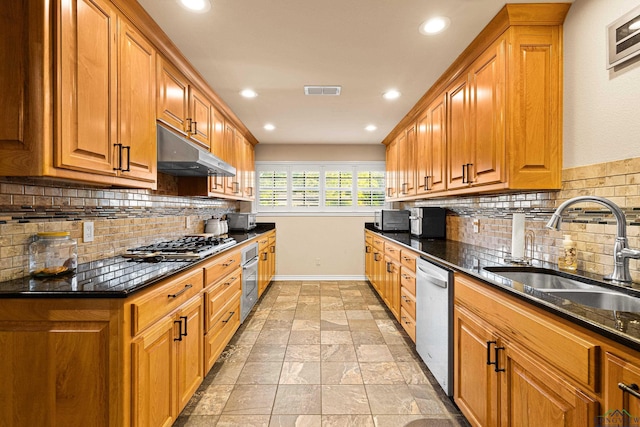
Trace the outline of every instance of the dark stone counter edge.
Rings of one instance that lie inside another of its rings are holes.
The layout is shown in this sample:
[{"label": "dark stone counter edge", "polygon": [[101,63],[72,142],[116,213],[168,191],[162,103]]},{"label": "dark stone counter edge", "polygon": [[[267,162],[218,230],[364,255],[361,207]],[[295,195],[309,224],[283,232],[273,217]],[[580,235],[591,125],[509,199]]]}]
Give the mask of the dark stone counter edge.
[{"label": "dark stone counter edge", "polygon": [[[483,267],[488,265],[475,267],[477,270],[466,268],[430,253],[408,245],[404,242],[393,237],[393,233],[387,233],[377,230],[372,223],[366,223],[365,229],[373,232],[400,245],[420,254],[422,258],[444,267],[467,275],[521,300],[578,325],[637,351],[640,351],[640,339],[612,329],[572,312],[565,310],[558,306],[529,294],[520,291],[510,286],[511,281],[506,279],[501,283],[491,279],[492,274],[488,272],[482,272]],[[575,274],[604,287],[612,288],[614,285],[595,279],[602,276]],[[456,242],[456,245],[471,248],[475,251],[485,250],[488,252],[493,250],[477,246]],[[538,265],[533,266],[558,270],[554,264],[542,263]],[[634,289],[621,289],[617,286],[616,290],[623,291],[640,296]],[[493,266],[515,266],[507,264],[495,262]],[[412,236],[411,240],[422,240]]]},{"label": "dark stone counter edge", "polygon": [[140,291],[169,278],[197,266],[238,247],[248,240],[251,240],[276,228],[274,223],[258,223],[256,228],[246,232],[234,231],[229,231],[229,236],[234,237],[238,244],[205,258],[188,263],[185,263],[184,267],[176,269],[148,280],[133,288],[121,291],[36,291],[4,292],[0,291],[0,299],[33,298],[59,299],[116,298],[126,298]]}]

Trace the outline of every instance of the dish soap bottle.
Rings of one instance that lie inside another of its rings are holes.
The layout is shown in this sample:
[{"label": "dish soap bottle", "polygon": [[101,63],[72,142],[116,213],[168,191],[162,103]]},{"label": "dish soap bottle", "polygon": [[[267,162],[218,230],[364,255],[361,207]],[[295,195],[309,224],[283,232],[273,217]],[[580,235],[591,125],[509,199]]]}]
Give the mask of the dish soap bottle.
[{"label": "dish soap bottle", "polygon": [[564,235],[563,246],[558,259],[558,265],[560,269],[568,270],[573,271],[577,270],[577,251],[575,243],[572,239],[570,235]]}]

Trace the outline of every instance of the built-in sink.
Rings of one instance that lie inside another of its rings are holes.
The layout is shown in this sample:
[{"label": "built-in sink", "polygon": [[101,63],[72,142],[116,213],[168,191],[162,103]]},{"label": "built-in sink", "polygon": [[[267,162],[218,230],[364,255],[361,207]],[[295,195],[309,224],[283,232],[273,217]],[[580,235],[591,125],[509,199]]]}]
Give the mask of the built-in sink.
[{"label": "built-in sink", "polygon": [[596,285],[565,276],[554,270],[529,267],[511,267],[497,266],[484,268],[487,272],[518,282],[542,292],[579,304],[601,309],[623,312],[640,312],[640,298],[632,296]]},{"label": "built-in sink", "polygon": [[555,296],[566,299],[579,304],[606,310],[610,310],[624,312],[640,312],[640,298],[635,297],[614,291],[606,290],[575,290],[557,289],[553,290],[549,289],[544,291]]},{"label": "built-in sink", "polygon": [[559,275],[556,271],[547,269],[526,267],[501,267],[485,267],[484,269],[494,274],[523,284],[539,290],[554,289],[598,289],[598,286],[590,284],[577,280]]}]

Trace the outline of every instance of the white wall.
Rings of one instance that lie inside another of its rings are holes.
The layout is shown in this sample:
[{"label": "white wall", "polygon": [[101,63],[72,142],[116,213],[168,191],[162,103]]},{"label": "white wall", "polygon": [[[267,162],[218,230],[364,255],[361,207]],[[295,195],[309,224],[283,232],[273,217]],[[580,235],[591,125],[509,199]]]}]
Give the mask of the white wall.
[{"label": "white wall", "polygon": [[606,70],[607,48],[606,26],[640,4],[640,0],[576,0],[569,10],[564,27],[564,168],[568,168],[636,157],[640,157],[640,112],[638,108],[640,97],[640,60],[616,70]]},{"label": "white wall", "polygon": [[[276,279],[283,280],[322,279],[351,280],[364,278],[364,222],[373,222],[373,215],[351,216],[297,216],[293,215],[281,216],[258,214],[258,222],[275,222],[277,231],[276,258]],[[385,161],[385,146],[381,144],[371,145],[315,145],[293,144],[257,144],[256,149],[256,161]]]}]

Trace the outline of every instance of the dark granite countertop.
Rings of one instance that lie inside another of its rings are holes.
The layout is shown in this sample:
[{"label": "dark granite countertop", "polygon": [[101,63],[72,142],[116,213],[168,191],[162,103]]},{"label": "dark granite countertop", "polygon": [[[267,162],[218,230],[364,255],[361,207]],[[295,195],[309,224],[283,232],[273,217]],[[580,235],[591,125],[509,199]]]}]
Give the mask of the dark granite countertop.
[{"label": "dark granite countertop", "polygon": [[254,239],[260,235],[275,229],[275,223],[258,223],[256,228],[248,232],[230,232],[229,236],[237,241],[236,245],[208,257],[196,260],[163,261],[154,263],[128,259],[120,256],[79,264],[75,275],[56,278],[38,279],[27,277],[4,282],[0,282],[0,298],[124,298],[138,291],[197,265],[234,248],[248,240]]},{"label": "dark granite countertop", "polygon": [[[433,240],[416,238],[407,233],[397,233],[381,232],[374,228],[372,223],[366,223],[365,228],[420,253],[422,257],[444,267],[469,275],[531,304],[582,326],[590,330],[634,349],[640,352],[640,313],[620,312],[595,308],[579,304],[563,298],[557,294],[547,293],[513,280],[508,279],[485,270],[484,267],[499,266],[516,266],[505,262],[505,252],[450,240]],[[553,270],[559,275],[569,278],[576,277],[580,280],[625,293],[640,298],[640,284],[635,283],[628,287],[618,286],[604,280],[603,276],[581,271],[572,274],[559,270],[555,264],[533,260],[531,268],[541,268]]]}]

